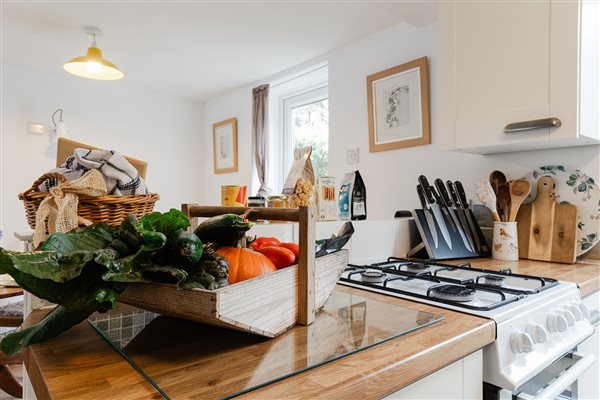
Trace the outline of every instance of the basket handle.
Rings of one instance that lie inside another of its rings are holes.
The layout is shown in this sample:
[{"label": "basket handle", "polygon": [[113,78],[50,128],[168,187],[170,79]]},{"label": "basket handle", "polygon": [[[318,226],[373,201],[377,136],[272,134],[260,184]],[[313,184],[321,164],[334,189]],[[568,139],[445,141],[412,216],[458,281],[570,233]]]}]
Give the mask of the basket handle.
[{"label": "basket handle", "polygon": [[60,183],[65,183],[66,179],[63,174],[56,172],[50,172],[44,174],[35,181],[30,188],[26,190],[23,194],[25,196],[35,191],[37,191],[39,185],[43,183],[45,180],[53,178],[59,179]]}]

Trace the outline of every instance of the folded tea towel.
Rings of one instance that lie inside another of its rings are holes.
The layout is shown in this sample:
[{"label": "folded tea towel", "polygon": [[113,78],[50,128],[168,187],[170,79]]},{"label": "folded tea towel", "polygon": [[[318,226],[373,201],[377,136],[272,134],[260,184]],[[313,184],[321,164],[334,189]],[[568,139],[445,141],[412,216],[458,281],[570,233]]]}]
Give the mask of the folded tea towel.
[{"label": "folded tea towel", "polygon": [[36,227],[33,238],[34,246],[36,247],[45,240],[46,231],[50,234],[57,232],[67,232],[81,225],[90,225],[91,222],[77,215],[78,205],[79,199],[78,195],[82,194],[90,196],[101,196],[107,194],[106,185],[102,174],[97,170],[94,169],[87,172],[81,177],[71,181],[67,181],[56,186],[50,188],[49,193],[40,204],[36,213]]},{"label": "folded tea towel", "polygon": [[[64,175],[68,181],[79,178],[88,170],[95,169],[101,172],[106,183],[107,191],[108,195],[142,195],[147,194],[147,190],[144,180],[139,177],[137,169],[126,160],[120,153],[110,150],[92,150],[79,148],[59,167],[49,172],[58,172]],[[48,192],[51,187],[56,186],[59,182],[55,179],[48,179],[39,186],[40,191]]]}]

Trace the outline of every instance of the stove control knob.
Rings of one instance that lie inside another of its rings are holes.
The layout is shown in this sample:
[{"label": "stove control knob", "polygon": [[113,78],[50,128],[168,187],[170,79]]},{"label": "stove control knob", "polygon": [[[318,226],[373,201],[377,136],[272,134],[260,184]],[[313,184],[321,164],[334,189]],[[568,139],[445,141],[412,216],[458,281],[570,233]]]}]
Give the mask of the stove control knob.
[{"label": "stove control knob", "polygon": [[575,321],[579,321],[583,319],[583,315],[581,310],[577,305],[573,304],[568,304],[564,306],[563,305],[563,309],[569,311],[572,315],[573,313],[574,319]]},{"label": "stove control knob", "polygon": [[590,315],[589,309],[587,307],[584,303],[580,302],[574,302],[572,304],[579,308],[580,311],[583,319],[588,319]]},{"label": "stove control knob", "polygon": [[574,326],[576,321],[575,317],[571,311],[568,311],[563,309],[559,309],[558,311],[557,309],[557,313],[561,315],[566,319],[568,327],[570,327]]},{"label": "stove control knob", "polygon": [[534,343],[544,343],[548,341],[548,333],[546,329],[541,324],[535,323],[528,323],[525,329],[526,333],[532,338]]},{"label": "stove control knob", "polygon": [[524,332],[513,332],[511,336],[511,347],[513,352],[517,354],[520,353],[528,353],[534,351],[534,341],[530,335]]},{"label": "stove control knob", "polygon": [[564,332],[569,328],[568,323],[565,317],[561,315],[554,313],[550,313],[547,318],[547,324],[550,332]]}]

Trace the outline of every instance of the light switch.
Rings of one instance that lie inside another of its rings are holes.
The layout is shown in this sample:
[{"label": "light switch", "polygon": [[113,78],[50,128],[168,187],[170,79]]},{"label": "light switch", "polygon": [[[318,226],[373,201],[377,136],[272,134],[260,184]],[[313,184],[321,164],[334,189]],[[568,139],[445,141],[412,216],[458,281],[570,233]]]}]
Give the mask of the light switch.
[{"label": "light switch", "polygon": [[30,123],[28,124],[28,128],[27,130],[28,134],[37,135],[42,135],[44,132],[44,125],[39,123]]},{"label": "light switch", "polygon": [[358,164],[359,162],[359,148],[354,148],[352,149],[347,149],[347,155],[346,153],[347,160],[347,164]]}]

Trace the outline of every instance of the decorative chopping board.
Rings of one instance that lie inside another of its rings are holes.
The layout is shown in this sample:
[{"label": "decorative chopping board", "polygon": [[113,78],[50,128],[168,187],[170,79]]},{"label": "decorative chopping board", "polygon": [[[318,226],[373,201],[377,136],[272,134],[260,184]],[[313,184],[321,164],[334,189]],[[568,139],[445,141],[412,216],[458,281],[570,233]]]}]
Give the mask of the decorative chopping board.
[{"label": "decorative chopping board", "polygon": [[517,222],[519,249],[519,257],[529,259],[563,263],[574,263],[576,258],[577,226],[577,206],[570,204],[559,204],[554,199],[554,180],[549,176],[543,176],[537,182],[537,196],[534,202],[522,205],[517,215]]}]

